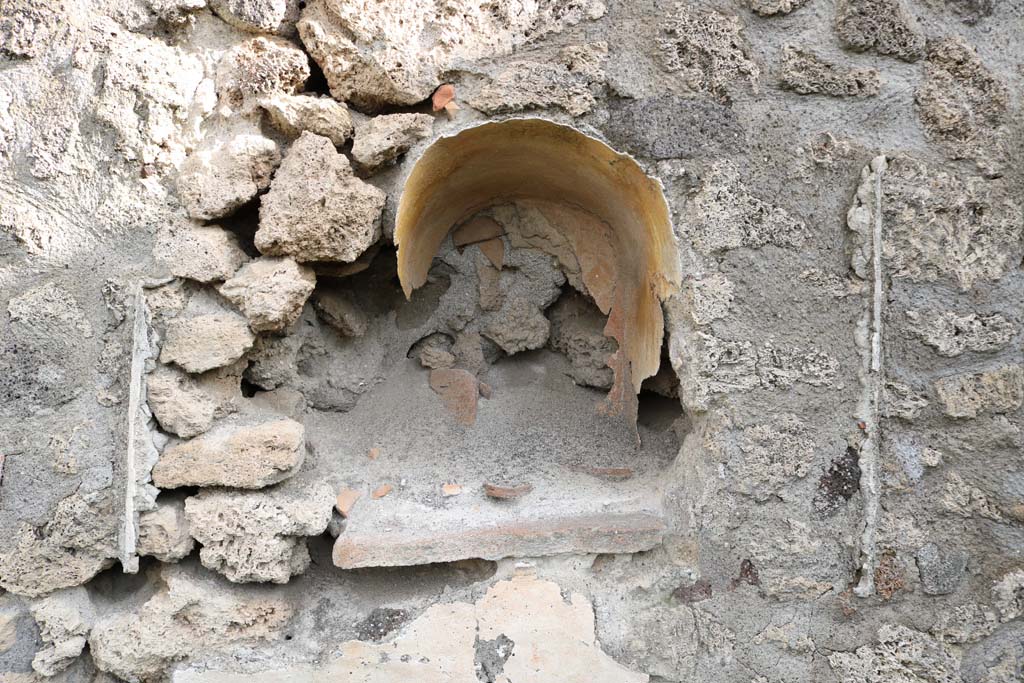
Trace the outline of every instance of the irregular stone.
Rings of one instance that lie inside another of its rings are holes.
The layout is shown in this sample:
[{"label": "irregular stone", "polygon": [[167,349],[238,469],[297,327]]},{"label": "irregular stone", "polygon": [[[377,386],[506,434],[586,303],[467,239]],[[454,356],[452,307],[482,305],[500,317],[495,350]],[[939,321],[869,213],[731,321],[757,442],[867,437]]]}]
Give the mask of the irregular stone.
[{"label": "irregular stone", "polygon": [[867,681],[874,683],[916,683],[926,681],[930,683],[960,683],[960,657],[955,651],[929,635],[901,625],[885,624],[878,629],[876,645],[864,645],[851,652],[835,652],[827,657],[829,664],[841,683],[863,683]]},{"label": "irregular stone", "polygon": [[794,415],[783,415],[773,424],[765,424],[746,427],[734,439],[728,439],[724,433],[720,442],[728,459],[727,466],[732,473],[730,488],[760,501],[764,501],[776,496],[786,498],[786,489],[793,481],[804,478],[810,473],[815,454],[814,443],[809,434],[806,425]]},{"label": "irregular stone", "polygon": [[165,363],[174,363],[191,373],[200,373],[225,366],[238,360],[253,346],[255,338],[245,318],[233,313],[211,313],[188,318],[175,318],[168,323],[160,360]]},{"label": "irregular stone", "polygon": [[429,0],[393,0],[367,5],[329,0],[316,0],[307,4],[297,25],[303,44],[322,68],[334,97],[373,111],[387,105],[412,105],[427,99],[444,80],[442,76],[458,64],[482,58],[498,58],[523,45],[587,18],[596,19],[604,14],[604,4],[596,0],[586,0],[568,6],[552,0],[546,0],[528,5],[503,0],[488,6],[468,5],[457,11]]},{"label": "irregular stone", "polygon": [[884,417],[897,418],[908,420],[915,420],[922,410],[928,406],[928,401],[920,395],[909,385],[896,381],[886,381],[883,390],[881,413]]},{"label": "irregular stone", "polygon": [[835,97],[870,97],[878,94],[880,87],[880,76],[877,69],[846,69],[825,61],[812,52],[800,49],[792,45],[786,45],[783,50],[780,78],[782,86],[802,95],[815,94],[822,94]]},{"label": "irregular stone", "polygon": [[841,455],[833,460],[828,469],[819,480],[812,504],[815,512],[824,516],[832,515],[839,510],[842,504],[850,500],[860,487],[861,470],[859,464],[859,451],[852,447],[847,447]]},{"label": "irregular stone", "polygon": [[244,263],[250,260],[234,234],[215,225],[204,226],[193,224],[172,224],[158,233],[154,251],[154,258],[167,266],[172,275],[205,283],[226,280]]},{"label": "irregular stone", "polygon": [[992,593],[1000,622],[1007,622],[1024,615],[1024,569],[1016,569],[1003,575],[992,587]]},{"label": "irregular stone", "polygon": [[893,56],[905,61],[913,62],[924,56],[926,40],[916,20],[906,11],[900,0],[843,0],[837,5],[835,30],[841,41],[847,46],[858,51],[873,50],[880,54]]},{"label": "irregular stone", "polygon": [[739,171],[730,162],[717,162],[705,178],[701,189],[687,204],[686,212],[690,218],[684,225],[695,248],[699,251],[708,254],[742,247],[759,248],[769,245],[784,247],[799,247],[807,239],[808,231],[803,221],[784,210],[752,194],[741,181]]},{"label": "irregular stone", "polygon": [[454,367],[456,360],[452,351],[453,341],[446,335],[439,333],[434,333],[420,340],[410,348],[409,357],[418,359],[421,365],[426,368],[437,369]]},{"label": "irregular stone", "polygon": [[31,604],[30,610],[38,626],[43,645],[37,652],[32,662],[33,669],[44,676],[50,677],[68,668],[82,652],[86,644],[86,638],[96,618],[95,609],[87,591],[81,587],[75,587],[56,592]]},{"label": "irregular stone", "polygon": [[159,496],[156,509],[143,512],[139,515],[138,529],[137,554],[144,556],[152,556],[163,562],[175,562],[188,556],[194,548],[194,541],[189,532],[189,527],[185,514],[184,498],[164,493]]},{"label": "irregular stone", "polygon": [[81,585],[103,570],[112,565],[118,553],[116,546],[118,517],[110,499],[76,494],[61,499],[46,525],[36,527],[26,522],[17,527],[4,548],[0,549],[0,586],[14,594],[35,597],[63,588]]},{"label": "irregular stone", "polygon": [[618,347],[615,340],[604,336],[603,332],[607,319],[591,301],[574,291],[562,296],[549,312],[551,323],[550,347],[566,355],[571,364],[571,376],[577,384],[604,389],[610,388],[613,382],[612,371],[608,365],[609,359]]},{"label": "irregular stone", "polygon": [[566,64],[545,62],[518,61],[509,63],[479,89],[468,92],[464,99],[466,104],[488,115],[511,113],[534,109],[560,108],[574,116],[580,116],[594,109],[596,100],[590,84],[586,78],[572,71]]},{"label": "irregular stone", "polygon": [[236,45],[226,52],[217,64],[216,90],[221,105],[242,113],[252,112],[264,97],[280,93],[293,94],[300,90],[310,75],[308,59],[303,51],[283,39],[267,37],[256,37]]},{"label": "irregular stone", "polygon": [[[594,610],[585,597],[575,592],[566,596],[558,585],[522,571],[510,579],[494,583],[475,604],[460,602],[432,605],[412,621],[398,611],[378,612],[359,632],[364,639],[342,643],[339,656],[318,664],[279,665],[255,675],[257,680],[337,680],[349,683],[383,683],[396,680],[433,681],[535,681],[556,671],[556,680],[596,683],[644,683],[648,676],[626,668],[602,651],[595,629]],[[194,668],[176,674],[175,683],[243,683],[253,680],[253,675],[222,670]]]},{"label": "irregular stone", "polygon": [[217,289],[222,295],[237,306],[248,318],[250,328],[258,332],[279,332],[291,326],[299,318],[306,301],[315,287],[316,277],[312,269],[298,264],[292,258],[262,257],[245,265],[232,277]]},{"label": "irregular stone", "polygon": [[161,589],[141,606],[128,611],[118,611],[105,616],[96,623],[89,637],[90,652],[98,668],[128,681],[161,680],[171,665],[197,652],[215,653],[240,644],[255,644],[283,638],[285,627],[293,615],[284,597],[232,586],[191,566],[163,565],[160,569]]},{"label": "irregular stone", "polygon": [[193,15],[207,6],[207,0],[149,0],[148,5],[161,20],[174,26],[182,26],[194,19]]},{"label": "irregular stone", "polygon": [[927,346],[933,347],[940,356],[949,357],[956,357],[967,351],[982,353],[994,351],[1005,348],[1017,333],[1016,326],[1000,314],[982,314],[972,313],[962,314],[948,310],[924,312],[907,311],[907,317],[911,328]]},{"label": "irregular stone", "polygon": [[259,100],[259,105],[268,115],[270,121],[277,129],[289,136],[298,137],[304,130],[330,139],[334,145],[340,147],[353,135],[354,127],[348,109],[345,105],[329,97],[317,97],[309,95],[292,95],[276,93]]},{"label": "irregular stone", "polygon": [[297,372],[296,366],[299,351],[303,344],[303,337],[297,334],[290,334],[285,336],[263,335],[257,338],[252,350],[247,356],[248,364],[244,374],[245,379],[264,390],[271,390],[290,383],[295,379]]},{"label": "irregular stone", "polygon": [[975,50],[957,36],[935,41],[929,44],[924,79],[915,92],[916,111],[930,139],[959,143],[969,143],[998,127],[1006,117],[1009,109],[1009,91],[979,59]]},{"label": "irregular stone", "polygon": [[295,35],[295,23],[299,19],[300,0],[209,0],[211,9],[226,22],[243,30],[258,33],[269,33],[286,36]]},{"label": "irregular stone", "polygon": [[967,553],[959,550],[944,550],[934,543],[930,543],[917,550],[916,559],[923,590],[927,595],[942,595],[953,593],[958,587],[962,581],[969,557]]},{"label": "irregular stone", "polygon": [[[756,365],[757,356],[750,342],[725,340],[698,331],[695,335],[671,334],[669,340],[669,356],[673,368],[680,379],[680,398],[685,406],[694,410],[707,410],[713,397],[717,395],[749,390],[761,384]],[[678,311],[679,306],[670,300],[669,310],[673,320],[685,314]]]},{"label": "irregular stone", "polygon": [[304,537],[322,534],[330,521],[335,497],[329,486],[324,481],[311,484],[292,482],[284,486],[258,492],[238,492],[218,490],[205,490],[185,500],[185,508],[191,534],[201,545],[200,558],[204,566],[222,574],[235,583],[262,582],[286,583],[292,576],[300,574],[308,567],[310,560]]},{"label": "irregular stone", "polygon": [[997,522],[1005,522],[1004,518],[999,509],[981,489],[968,483],[955,471],[950,473],[943,487],[942,494],[940,500],[942,507],[947,512],[958,515],[966,519],[974,517],[979,517]]},{"label": "irregular stone", "polygon": [[482,331],[483,335],[494,342],[506,353],[511,355],[526,350],[541,348],[546,344],[550,331],[550,323],[540,309],[525,299],[518,297],[510,297],[497,313],[489,315]]},{"label": "irregular stone", "polygon": [[365,172],[372,173],[396,159],[407,151],[417,142],[429,137],[433,127],[434,117],[429,114],[404,113],[378,116],[373,117],[356,127],[352,156],[358,167]]},{"label": "irregular stone", "polygon": [[1019,408],[1024,400],[1024,368],[1020,365],[1006,365],[990,371],[954,375],[936,381],[934,386],[945,413],[951,417],[962,418],[973,418],[983,414],[996,414],[1010,412]]},{"label": "irregular stone", "polygon": [[791,12],[805,4],[808,0],[747,0],[752,11],[762,16],[770,16],[778,14],[787,14]]},{"label": "irregular stone", "polygon": [[152,472],[153,483],[160,488],[175,488],[183,486],[223,486],[252,489],[261,488],[281,481],[293,475],[302,464],[305,454],[304,427],[290,418],[252,424],[237,421],[221,423],[206,433],[191,440],[166,447]]},{"label": "irregular stone", "polygon": [[313,296],[313,305],[318,315],[321,320],[344,336],[349,337],[361,337],[368,331],[369,321],[366,315],[357,305],[354,298],[347,290],[322,289]]},{"label": "irregular stone", "polygon": [[730,280],[722,273],[714,272],[688,279],[684,284],[684,298],[687,305],[686,309],[692,321],[698,325],[706,325],[717,319],[725,318],[728,313],[735,295],[734,286]]},{"label": "irregular stone", "polygon": [[758,352],[757,372],[763,386],[767,388],[787,388],[799,381],[814,386],[826,386],[836,375],[839,368],[839,361],[827,353],[816,350],[805,350],[793,347],[787,348],[776,348],[774,341],[767,341]]},{"label": "irregular stone", "polygon": [[848,226],[859,234],[863,245],[862,253],[855,257],[854,270],[863,278],[869,271],[870,255],[867,251],[875,218],[874,191],[881,175],[882,245],[887,275],[915,282],[932,282],[951,277],[964,292],[982,280],[997,280],[1021,258],[1024,214],[1009,189],[1000,182],[979,177],[966,178],[937,170],[915,159],[899,156],[888,160],[884,166],[874,170],[865,167],[857,199],[847,215]]},{"label": "irregular stone", "polygon": [[173,433],[183,438],[190,438],[209,430],[215,419],[223,417],[236,410],[241,398],[240,375],[235,373],[235,366],[213,371],[197,377],[190,376],[171,366],[161,365],[146,377],[147,404],[163,430]]},{"label": "irregular stone", "polygon": [[280,161],[280,155],[275,142],[255,132],[244,132],[225,138],[215,136],[194,152],[185,161],[177,180],[178,195],[190,217],[201,220],[212,220],[228,216],[269,186],[271,175]]},{"label": "irregular stone", "polygon": [[677,3],[674,10],[661,26],[659,42],[663,63],[667,71],[677,73],[681,81],[690,89],[697,92],[707,92],[723,103],[729,100],[729,89],[741,81],[747,81],[755,88],[761,70],[749,57],[746,42],[742,35],[742,24],[737,16],[723,14],[715,11],[701,12],[682,3]]},{"label": "irregular stone", "polygon": [[260,227],[255,236],[256,247],[266,255],[293,256],[297,261],[354,261],[380,237],[380,220],[386,196],[382,191],[356,178],[346,157],[336,150],[330,140],[305,131],[289,150],[267,194],[263,197],[260,209]]},{"label": "irregular stone", "polygon": [[609,103],[611,115],[604,126],[610,141],[636,155],[660,160],[665,159],[713,157],[742,148],[745,138],[745,132],[733,109],[727,105],[702,97],[680,97],[673,94],[656,97],[613,101]]},{"label": "irregular stone", "polygon": [[431,387],[440,397],[446,408],[453,416],[458,423],[467,426],[473,425],[476,418],[479,391],[477,379],[473,374],[465,370],[440,368],[431,370],[429,382]]}]

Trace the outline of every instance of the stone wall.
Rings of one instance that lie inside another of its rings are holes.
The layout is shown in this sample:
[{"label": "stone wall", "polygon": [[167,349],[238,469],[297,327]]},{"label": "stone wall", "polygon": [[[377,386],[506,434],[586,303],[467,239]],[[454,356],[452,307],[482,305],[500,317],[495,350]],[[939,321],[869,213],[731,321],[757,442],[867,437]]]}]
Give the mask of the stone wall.
[{"label": "stone wall", "polygon": [[[307,681],[608,681],[780,683],[1007,683],[1024,679],[1024,356],[1024,122],[1024,6],[1014,0],[492,0],[0,0],[0,534],[0,679],[5,683]],[[417,201],[447,235],[419,274],[402,257],[420,224],[402,225]],[[534,118],[514,130],[548,131],[576,156],[555,155],[536,134],[500,145],[482,124]],[[496,190],[477,202],[457,193],[486,185]]]}]

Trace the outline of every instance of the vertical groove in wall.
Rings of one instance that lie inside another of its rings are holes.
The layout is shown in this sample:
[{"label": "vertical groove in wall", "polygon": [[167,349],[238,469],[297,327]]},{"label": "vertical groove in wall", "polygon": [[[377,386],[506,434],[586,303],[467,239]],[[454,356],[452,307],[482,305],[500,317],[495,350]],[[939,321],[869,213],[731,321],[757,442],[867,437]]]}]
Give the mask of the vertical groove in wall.
[{"label": "vertical groove in wall", "polygon": [[853,592],[860,597],[869,597],[875,593],[874,574],[877,560],[876,539],[879,503],[881,493],[878,472],[878,457],[880,441],[879,414],[883,384],[882,371],[882,310],[884,291],[882,241],[882,178],[887,165],[884,155],[872,159],[871,166],[874,178],[874,197],[871,248],[873,282],[871,304],[865,311],[865,318],[870,317],[871,344],[866,350],[862,370],[862,381],[863,389],[860,410],[865,436],[860,448],[859,464],[861,472],[860,486],[864,505],[864,527],[861,539],[861,578]]}]

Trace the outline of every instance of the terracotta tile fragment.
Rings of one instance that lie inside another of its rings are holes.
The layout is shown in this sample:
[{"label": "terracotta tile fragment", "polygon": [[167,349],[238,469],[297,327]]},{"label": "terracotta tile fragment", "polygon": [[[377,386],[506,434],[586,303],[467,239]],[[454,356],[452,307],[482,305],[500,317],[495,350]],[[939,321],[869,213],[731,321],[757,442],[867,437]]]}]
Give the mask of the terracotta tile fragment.
[{"label": "terracotta tile fragment", "polygon": [[337,510],[343,517],[347,518],[349,514],[356,502],[361,496],[361,492],[353,489],[345,488],[340,491],[337,496],[335,506]]},{"label": "terracotta tile fragment", "polygon": [[499,237],[505,233],[504,228],[491,217],[478,215],[455,228],[452,234],[454,247],[460,247],[483,242]]},{"label": "terracotta tile fragment", "polygon": [[586,473],[599,478],[614,481],[624,481],[634,477],[634,469],[626,467],[589,467],[584,470]]},{"label": "terracotta tile fragment", "polygon": [[431,387],[441,398],[443,403],[459,424],[470,426],[475,422],[479,392],[477,378],[466,370],[458,369],[442,368],[431,370],[429,381]]},{"label": "terracotta tile fragment", "polygon": [[454,100],[456,92],[453,84],[443,84],[435,90],[432,96],[432,109],[436,112],[446,108],[447,105]]},{"label": "terracotta tile fragment", "polygon": [[394,488],[389,484],[383,484],[375,490],[371,494],[374,499],[379,499],[384,497],[388,495]]},{"label": "terracotta tile fragment", "polygon": [[478,247],[494,266],[496,269],[501,270],[503,266],[505,254],[504,245],[503,241],[499,238],[495,238],[478,243]]},{"label": "terracotta tile fragment", "polygon": [[463,488],[460,484],[448,483],[442,485],[442,496],[449,497],[461,494],[463,489]]},{"label": "terracotta tile fragment", "polygon": [[504,500],[512,500],[517,499],[527,494],[532,491],[533,486],[527,483],[511,486],[505,486],[488,483],[484,483],[484,490],[487,496],[495,499]]}]

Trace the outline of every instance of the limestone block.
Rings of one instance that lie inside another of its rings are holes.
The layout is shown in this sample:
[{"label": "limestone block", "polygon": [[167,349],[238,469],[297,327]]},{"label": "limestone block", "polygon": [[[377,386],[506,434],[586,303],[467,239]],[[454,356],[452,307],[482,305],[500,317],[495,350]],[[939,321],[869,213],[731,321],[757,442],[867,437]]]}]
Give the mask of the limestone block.
[{"label": "limestone block", "polygon": [[814,443],[805,424],[794,415],[783,415],[773,424],[761,424],[745,427],[732,438],[723,432],[716,440],[724,450],[727,458],[727,466],[731,473],[730,488],[751,496],[760,502],[777,496],[786,497],[786,488],[795,481],[808,476],[814,463],[815,453]]},{"label": "limestone block", "polygon": [[945,548],[940,548],[936,543],[929,543],[919,549],[916,556],[917,563],[923,590],[927,595],[941,595],[953,593],[962,582],[969,557],[967,553],[961,550]]},{"label": "limestone block", "polygon": [[974,373],[963,373],[937,380],[934,386],[945,413],[951,417],[962,418],[973,418],[983,414],[1002,413],[1010,412],[1019,408],[1024,400],[1024,368],[1019,365],[1006,365],[993,370]]},{"label": "limestone block", "polygon": [[32,663],[33,669],[44,676],[53,676],[67,668],[80,655],[86,644],[86,638],[96,617],[95,610],[86,590],[80,586],[56,592],[31,604],[30,610],[40,629],[40,637],[44,643],[42,648],[37,651]]},{"label": "limestone block", "polygon": [[200,557],[204,566],[221,573],[235,583],[262,582],[286,583],[293,576],[302,573],[309,566],[310,560],[304,537],[322,534],[330,521],[335,500],[334,492],[324,481],[311,485],[294,481],[286,485],[260,492],[204,491],[186,500],[186,515],[192,536],[201,544]]},{"label": "limestone block", "polygon": [[252,489],[264,487],[292,476],[301,464],[305,455],[304,429],[301,424],[290,419],[251,423],[243,421],[224,422],[202,435],[191,440],[166,447],[153,470],[153,483],[160,488],[174,488],[184,486],[223,486]]},{"label": "limestone block", "polygon": [[356,178],[346,157],[338,152],[329,139],[304,131],[289,150],[260,208],[260,227],[255,237],[256,246],[264,254],[282,256],[289,255],[299,261],[354,261],[379,238],[381,213],[386,199],[384,192]]},{"label": "limestone block", "polygon": [[157,501],[156,509],[143,512],[139,515],[137,550],[138,555],[155,557],[162,562],[175,562],[189,555],[194,547],[194,541],[190,534],[183,499],[169,494],[161,494]]},{"label": "limestone block", "polygon": [[373,117],[356,127],[352,156],[357,165],[366,172],[372,173],[406,152],[417,142],[430,136],[435,118],[428,114],[403,113]]},{"label": "limestone block", "polygon": [[351,337],[359,337],[366,333],[369,323],[366,314],[359,308],[350,293],[346,291],[326,289],[316,293],[313,299],[313,304],[320,319],[344,336]]},{"label": "limestone block", "polygon": [[210,8],[226,22],[243,30],[258,33],[269,33],[287,36],[295,34],[295,24],[299,16],[300,0],[210,0]]},{"label": "limestone block", "polygon": [[786,45],[783,50],[780,78],[782,86],[802,95],[821,94],[837,97],[867,97],[877,95],[880,88],[880,76],[877,69],[848,69],[825,61],[812,52],[800,49],[792,45]]},{"label": "limestone block", "polygon": [[315,287],[316,279],[314,271],[297,263],[292,258],[262,257],[245,265],[232,277],[219,287],[219,292],[241,310],[249,320],[250,328],[258,332],[279,332],[292,325],[299,317],[307,299]]},{"label": "limestone block", "polygon": [[959,313],[951,310],[943,311],[906,311],[911,330],[927,345],[933,348],[940,356],[955,357],[969,351],[981,353],[995,351],[1006,347],[1017,333],[1016,326],[1000,314]]},{"label": "limestone block", "polygon": [[962,680],[960,676],[960,657],[955,651],[928,634],[900,625],[885,624],[877,630],[877,645],[865,645],[852,652],[835,652],[828,657],[829,665],[841,683],[862,683],[866,681],[903,681],[909,682],[923,680],[917,672],[927,672],[927,677],[937,683],[952,683]]},{"label": "limestone block", "polygon": [[328,97],[317,97],[310,95],[294,95],[275,93],[259,100],[260,107],[266,112],[271,123],[282,132],[289,136],[298,137],[304,130],[328,138],[337,146],[342,146],[353,134],[354,128],[349,111],[345,104]]},{"label": "limestone block", "polygon": [[514,354],[525,350],[541,348],[547,342],[550,331],[550,322],[538,307],[525,299],[517,297],[511,297],[498,313],[490,315],[482,331],[483,335],[497,344],[505,353]]},{"label": "limestone block", "polygon": [[292,616],[292,609],[282,597],[230,585],[191,566],[165,565],[160,568],[161,589],[141,606],[105,615],[95,625],[88,639],[91,654],[98,668],[128,681],[161,680],[170,664],[194,654],[217,652],[236,644],[256,644],[281,639],[284,628]]},{"label": "limestone block", "polygon": [[255,197],[258,192],[267,188],[273,171],[280,161],[280,156],[276,143],[254,131],[229,135],[225,138],[216,135],[186,159],[177,180],[178,195],[190,217],[201,220],[213,220],[227,216]]},{"label": "limestone block", "polygon": [[216,89],[221,105],[242,113],[248,113],[256,108],[261,98],[279,93],[293,94],[301,90],[310,74],[307,56],[303,51],[286,40],[269,37],[256,37],[235,46],[225,54],[217,64]]},{"label": "limestone block", "polygon": [[551,330],[550,346],[566,355],[572,366],[572,378],[580,385],[606,389],[610,388],[613,382],[612,371],[608,364],[608,360],[618,347],[614,340],[604,336],[603,332],[607,319],[594,304],[574,291],[562,297],[550,310]]},{"label": "limestone block", "polygon": [[719,101],[729,101],[728,91],[744,80],[755,87],[760,75],[760,68],[749,56],[746,41],[742,34],[743,26],[738,16],[724,14],[714,11],[702,12],[683,3],[679,3],[660,28],[659,46],[663,63],[666,70],[677,74],[690,90],[712,94]]},{"label": "limestone block", "polygon": [[905,61],[915,61],[924,55],[926,39],[914,17],[905,9],[901,0],[844,0],[837,6],[835,30],[841,41],[847,46],[859,51],[872,50],[884,55],[891,55]]},{"label": "limestone block", "polygon": [[168,323],[160,360],[165,363],[174,363],[190,373],[201,373],[233,363],[243,356],[253,345],[255,338],[245,318],[233,313],[210,313],[187,318],[178,317]]},{"label": "limestone block", "polygon": [[167,266],[172,275],[202,282],[222,281],[227,279],[244,263],[249,259],[234,234],[215,225],[204,226],[196,224],[179,223],[171,225],[159,231],[154,249],[155,259]]},{"label": "limestone block", "polygon": [[208,430],[215,419],[223,417],[236,409],[241,397],[239,363],[208,372],[198,376],[190,376],[172,366],[160,365],[146,377],[148,406],[162,428],[183,438],[190,438]]}]

